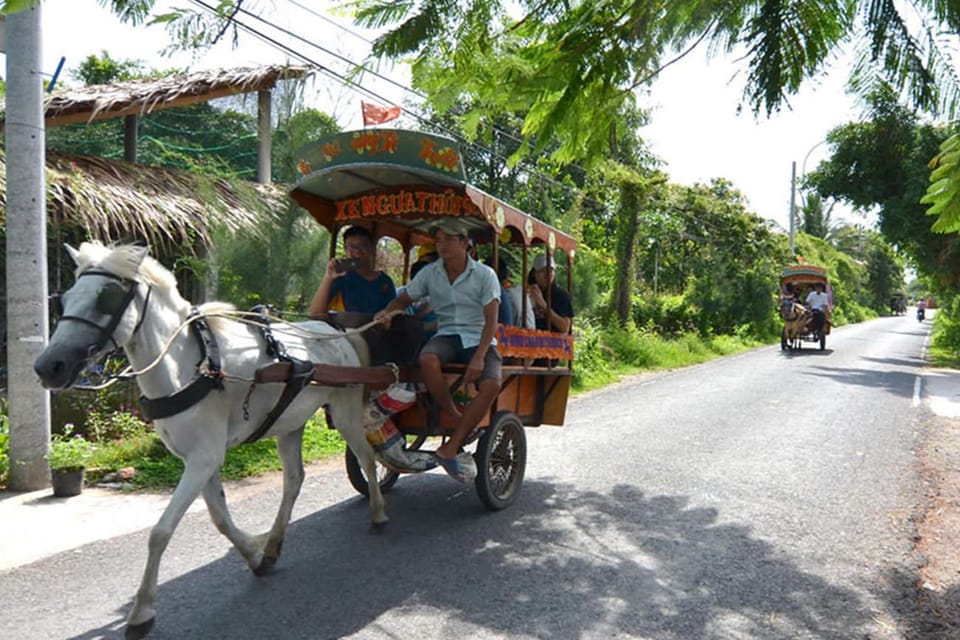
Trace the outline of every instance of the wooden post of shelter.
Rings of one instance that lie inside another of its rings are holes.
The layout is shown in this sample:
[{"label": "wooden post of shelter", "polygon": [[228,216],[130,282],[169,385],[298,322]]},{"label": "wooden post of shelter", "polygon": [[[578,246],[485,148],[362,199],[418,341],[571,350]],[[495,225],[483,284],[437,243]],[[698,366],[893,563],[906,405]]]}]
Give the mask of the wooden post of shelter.
[{"label": "wooden post of shelter", "polygon": [[128,115],[124,117],[124,159],[129,162],[133,163],[137,163],[138,139],[138,131],[139,115]]},{"label": "wooden post of shelter", "polygon": [[258,95],[258,147],[256,181],[261,184],[271,184],[271,151],[272,139],[271,122],[272,118],[271,107],[271,90],[259,90]]}]

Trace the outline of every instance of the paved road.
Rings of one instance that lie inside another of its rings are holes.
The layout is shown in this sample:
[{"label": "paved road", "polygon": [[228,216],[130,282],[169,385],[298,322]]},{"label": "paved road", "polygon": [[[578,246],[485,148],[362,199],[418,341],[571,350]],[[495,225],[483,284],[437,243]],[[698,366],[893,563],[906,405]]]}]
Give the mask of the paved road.
[{"label": "paved road", "polygon": [[[882,319],[833,331],[826,350],[789,355],[770,347],[670,373],[637,377],[572,401],[565,427],[528,430],[530,459],[522,497],[506,512],[486,513],[473,493],[437,472],[404,478],[388,496],[391,525],[383,536],[366,534],[366,504],[352,494],[337,464],[311,467],[278,570],[264,580],[253,577],[199,508],[187,516],[167,551],[161,571],[157,626],[150,638],[354,638],[367,640],[451,638],[804,638],[919,638],[907,613],[912,607],[917,559],[911,543],[921,481],[914,452],[930,414],[918,382],[927,327],[908,317]],[[86,544],[37,559],[28,556],[0,572],[0,638],[118,638],[146,556],[145,516],[131,507],[114,517],[118,537],[89,542],[65,522],[55,533]],[[269,480],[230,491],[238,523],[255,530],[266,528],[277,503]],[[53,506],[38,498],[15,507],[8,496],[0,501],[0,516]],[[99,539],[102,519],[86,514]]]}]

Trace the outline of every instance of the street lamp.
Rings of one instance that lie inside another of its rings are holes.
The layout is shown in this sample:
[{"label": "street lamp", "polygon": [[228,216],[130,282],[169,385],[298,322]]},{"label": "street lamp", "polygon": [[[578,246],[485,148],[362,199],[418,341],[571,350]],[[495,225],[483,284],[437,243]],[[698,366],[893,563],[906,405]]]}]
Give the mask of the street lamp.
[{"label": "street lamp", "polygon": [[[797,181],[796,162],[792,160],[791,175],[791,186],[789,230],[789,245],[791,257],[795,256],[795,238],[796,204],[796,185]],[[809,149],[805,155],[801,168],[801,179],[805,174],[805,165],[811,153],[819,146],[827,142],[824,138],[818,142]]]}]

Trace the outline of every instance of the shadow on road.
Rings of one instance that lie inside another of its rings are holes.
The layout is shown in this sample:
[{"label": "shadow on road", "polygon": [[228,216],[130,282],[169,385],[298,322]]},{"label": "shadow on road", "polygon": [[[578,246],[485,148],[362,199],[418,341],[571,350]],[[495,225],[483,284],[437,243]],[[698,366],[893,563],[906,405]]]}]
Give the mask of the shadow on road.
[{"label": "shadow on road", "polygon": [[[444,627],[433,622],[419,634],[421,638],[489,636],[570,639],[613,636],[694,639],[722,636],[779,639],[787,637],[862,638],[873,616],[855,593],[800,569],[791,558],[752,534],[748,525],[719,522],[716,509],[692,507],[684,496],[648,495],[630,486],[615,486],[606,493],[576,491],[567,485],[527,480],[520,500],[504,512],[487,513],[471,490],[451,494],[449,481],[430,475],[403,479],[388,499],[392,521],[383,535],[364,535],[368,507],[359,499],[344,502],[299,520],[291,527],[277,572],[263,580],[253,577],[235,552],[159,587],[157,625],[150,638],[339,638],[356,634],[362,638],[418,637],[417,614],[440,612]],[[116,637],[119,621],[75,637],[84,639]]]},{"label": "shadow on road", "polygon": [[912,397],[914,381],[916,377],[915,373],[904,371],[886,371],[873,369],[832,368],[818,367],[816,371],[803,373],[807,375],[828,378],[846,384],[883,389],[893,394],[907,398]]},{"label": "shadow on road", "polygon": [[960,587],[953,587],[940,591],[926,589],[918,585],[916,575],[898,570],[888,572],[886,583],[892,585],[888,592],[878,594],[889,602],[892,610],[897,612],[902,628],[902,636],[908,640],[960,638]]},{"label": "shadow on road", "polygon": [[917,368],[924,367],[926,363],[923,358],[919,357],[913,358],[878,358],[866,356],[860,356],[861,359],[866,361],[883,365],[887,367],[904,367]]},{"label": "shadow on road", "polygon": [[812,348],[789,350],[781,351],[781,355],[784,357],[803,357],[820,356],[822,357],[831,355],[835,352],[829,348],[825,348],[823,351],[816,347],[810,347]]}]

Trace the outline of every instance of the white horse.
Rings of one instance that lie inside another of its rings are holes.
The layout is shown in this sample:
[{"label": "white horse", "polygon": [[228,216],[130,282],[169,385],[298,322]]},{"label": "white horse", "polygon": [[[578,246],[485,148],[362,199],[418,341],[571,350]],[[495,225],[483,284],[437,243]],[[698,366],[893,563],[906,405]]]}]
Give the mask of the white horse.
[{"label": "white horse", "polygon": [[[190,387],[169,410],[176,413],[154,420],[154,428],[169,450],[185,461],[185,470],[165,510],[149,536],[149,557],[127,626],[127,638],[142,638],[154,625],[159,562],[171,536],[190,504],[202,493],[214,524],[236,547],[256,575],[262,575],[276,563],[304,475],[302,460],[303,424],[322,406],[327,405],[334,423],[356,455],[368,479],[376,477],[374,453],[363,432],[363,390],[360,386],[329,387],[307,384],[264,434],[275,438],[283,469],[283,496],[271,530],[254,536],[236,528],[228,511],[219,474],[228,447],[241,443],[257,431],[280,398],[284,384],[263,384],[250,388],[256,369],[275,360],[265,352],[265,340],[255,325],[225,318],[234,308],[223,303],[208,303],[197,310],[214,337],[215,345],[201,341],[190,326],[192,306],[179,295],[173,274],[147,255],[147,248],[132,246],[106,247],[98,243],[83,243],[79,250],[67,247],[77,266],[75,284],[62,296],[63,312],[47,347],[35,362],[35,370],[46,388],[63,388],[72,384],[87,363],[108,350],[108,341],[123,348],[132,366],[140,373],[136,379],[145,398],[162,400]],[[277,323],[270,327],[292,357],[316,363],[356,366],[367,363],[366,344],[357,336],[345,336],[321,321],[289,325]],[[369,484],[372,527],[376,529],[386,524],[385,504],[377,481]]]}]

